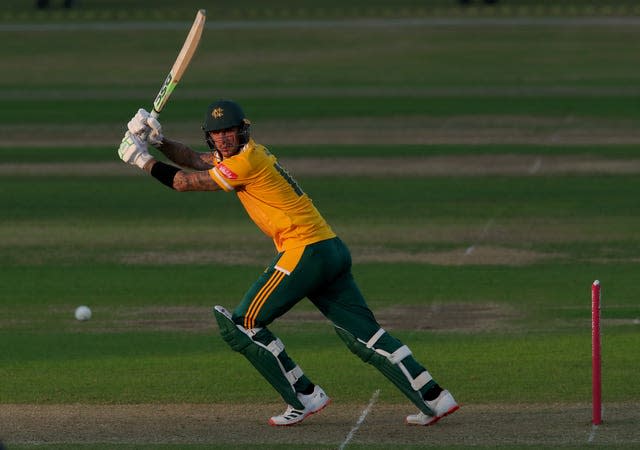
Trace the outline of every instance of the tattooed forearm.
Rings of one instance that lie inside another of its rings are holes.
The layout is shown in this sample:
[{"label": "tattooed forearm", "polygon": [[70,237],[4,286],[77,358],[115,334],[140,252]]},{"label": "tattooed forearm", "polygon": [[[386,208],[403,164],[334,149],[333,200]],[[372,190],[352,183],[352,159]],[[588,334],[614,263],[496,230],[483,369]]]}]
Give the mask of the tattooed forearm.
[{"label": "tattooed forearm", "polygon": [[208,154],[197,152],[193,150],[185,144],[165,138],[162,143],[158,148],[165,156],[175,163],[183,167],[190,168],[196,170],[207,170],[213,167]]},{"label": "tattooed forearm", "polygon": [[208,172],[201,172],[187,173],[182,171],[177,173],[173,181],[173,188],[178,191],[212,191],[221,190],[217,183],[213,181]]}]

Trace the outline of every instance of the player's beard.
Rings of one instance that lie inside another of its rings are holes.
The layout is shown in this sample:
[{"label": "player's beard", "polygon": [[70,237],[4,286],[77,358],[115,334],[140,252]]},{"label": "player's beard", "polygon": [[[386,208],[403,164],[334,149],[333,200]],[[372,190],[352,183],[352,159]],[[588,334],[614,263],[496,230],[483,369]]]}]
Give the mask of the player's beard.
[{"label": "player's beard", "polygon": [[237,138],[230,138],[228,139],[224,139],[220,142],[216,143],[216,150],[219,152],[222,159],[231,157],[235,155],[239,151],[240,147]]}]

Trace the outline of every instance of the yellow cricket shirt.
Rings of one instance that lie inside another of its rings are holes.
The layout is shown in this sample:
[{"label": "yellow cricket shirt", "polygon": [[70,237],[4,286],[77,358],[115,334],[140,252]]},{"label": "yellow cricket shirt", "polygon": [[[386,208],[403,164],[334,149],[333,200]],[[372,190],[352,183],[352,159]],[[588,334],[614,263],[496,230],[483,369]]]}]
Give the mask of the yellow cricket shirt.
[{"label": "yellow cricket shirt", "polygon": [[257,144],[251,139],[239,153],[216,164],[209,172],[213,180],[226,192],[235,191],[239,199],[250,217],[265,234],[272,238],[279,253],[280,252],[307,245],[323,240],[335,237],[335,234],[315,207],[307,194],[303,192],[292,177],[278,164],[277,159],[264,146]]}]

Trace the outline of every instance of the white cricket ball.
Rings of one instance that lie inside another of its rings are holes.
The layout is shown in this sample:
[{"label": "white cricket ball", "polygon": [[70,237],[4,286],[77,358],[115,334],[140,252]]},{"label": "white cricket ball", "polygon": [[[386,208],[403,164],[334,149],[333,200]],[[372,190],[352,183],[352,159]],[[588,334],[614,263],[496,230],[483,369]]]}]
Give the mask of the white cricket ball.
[{"label": "white cricket ball", "polygon": [[76,308],[75,313],[75,318],[80,321],[85,321],[90,319],[92,315],[92,310],[88,307],[83,305]]}]

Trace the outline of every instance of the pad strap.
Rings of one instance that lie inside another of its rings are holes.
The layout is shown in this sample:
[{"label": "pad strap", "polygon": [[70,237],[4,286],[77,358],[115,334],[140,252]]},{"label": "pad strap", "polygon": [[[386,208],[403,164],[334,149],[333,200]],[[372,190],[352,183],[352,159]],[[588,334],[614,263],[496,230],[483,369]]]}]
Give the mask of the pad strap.
[{"label": "pad strap", "polygon": [[277,339],[269,343],[266,347],[275,357],[279,357],[278,356],[284,349],[285,348],[283,343],[278,337]]},{"label": "pad strap", "polygon": [[386,332],[383,328],[380,328],[365,344],[367,348],[372,349],[383,356],[387,357],[392,364],[396,364],[400,362],[408,356],[412,355],[412,353],[408,347],[404,345],[399,348],[392,353],[374,347],[375,345]]},{"label": "pad strap", "polygon": [[380,328],[366,343],[366,347],[369,348],[373,348],[373,347],[386,331],[382,328]]},{"label": "pad strap", "polygon": [[304,374],[301,368],[297,365],[290,371],[285,373],[285,375],[287,379],[290,383],[293,386]]},{"label": "pad strap", "polygon": [[392,364],[396,364],[400,362],[408,356],[412,355],[412,353],[410,349],[405,345],[402,346],[388,356],[388,358]]},{"label": "pad strap", "polygon": [[415,379],[411,380],[411,385],[414,390],[418,391],[424,387],[426,385],[433,379],[429,373],[429,372],[425,370],[425,371],[418,375]]}]

